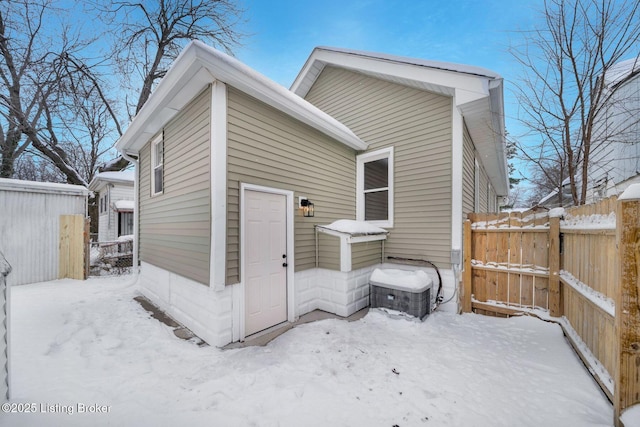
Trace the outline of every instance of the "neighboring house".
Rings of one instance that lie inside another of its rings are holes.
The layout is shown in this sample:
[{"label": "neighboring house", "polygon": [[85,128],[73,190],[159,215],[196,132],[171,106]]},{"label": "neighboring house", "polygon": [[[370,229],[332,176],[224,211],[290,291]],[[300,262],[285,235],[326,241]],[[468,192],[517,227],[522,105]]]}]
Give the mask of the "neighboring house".
[{"label": "neighboring house", "polygon": [[589,166],[589,179],[587,193],[587,204],[602,198],[620,194],[631,184],[640,182],[640,57],[618,63],[607,72],[603,80],[607,89],[616,88],[615,92],[597,117],[597,124],[594,128],[593,149]]},{"label": "neighboring house", "polygon": [[[326,48],[314,50],[290,92],[231,57],[196,41],[186,47],[118,142],[117,149],[136,164],[138,188],[135,253],[140,259],[139,287],[145,295],[208,342],[219,347],[319,308],[345,317],[368,305],[369,274],[391,257],[424,259],[436,263],[451,294],[459,279],[464,214],[476,210],[497,210],[499,198],[508,194],[504,133],[502,78],[491,71],[473,67]],[[308,202],[313,203],[314,217],[303,216]],[[328,226],[338,220],[350,220],[344,228]],[[375,227],[376,232],[362,231],[365,220]]]},{"label": "neighboring house", "polygon": [[[562,181],[562,199],[560,199],[560,194],[557,189],[552,191],[542,198],[536,205],[544,207],[549,208],[549,209],[559,207],[569,207],[574,206],[573,197],[571,191],[570,180],[568,177]],[[579,192],[581,188],[580,182],[577,176],[576,178],[577,190]]]},{"label": "neighboring house", "polygon": [[96,195],[98,203],[98,241],[103,242],[113,241],[117,240],[120,236],[133,234],[134,212],[134,180],[135,176],[134,171],[122,171],[118,172],[103,172],[96,175],[89,184],[89,190],[93,191]]}]

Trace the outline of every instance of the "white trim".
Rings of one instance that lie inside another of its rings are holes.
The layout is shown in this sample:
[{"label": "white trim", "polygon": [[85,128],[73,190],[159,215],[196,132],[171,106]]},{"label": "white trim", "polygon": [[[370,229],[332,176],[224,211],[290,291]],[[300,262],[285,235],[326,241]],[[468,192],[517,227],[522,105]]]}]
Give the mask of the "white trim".
[{"label": "white trim", "polygon": [[305,96],[318,75],[314,72],[318,67],[326,64],[358,70],[363,72],[402,78],[418,82],[431,83],[435,92],[451,94],[451,88],[462,90],[472,95],[476,93],[476,98],[488,95],[487,79],[500,79],[499,75],[492,71],[482,68],[450,63],[433,61],[368,52],[322,47],[314,49],[307,61],[291,86],[291,90],[299,96]]},{"label": "white trim", "polygon": [[232,342],[235,342],[244,340],[244,335],[240,332],[245,330],[244,305],[244,283],[241,282],[232,286]]},{"label": "white trim", "polygon": [[210,146],[211,208],[210,275],[210,286],[214,289],[219,291],[225,289],[226,275],[226,257],[227,181],[227,92],[225,83],[215,81],[211,87],[211,125],[210,134],[211,142]]},{"label": "white trim", "polygon": [[[480,169],[479,164],[476,157],[474,157],[474,211],[480,211]],[[475,156],[475,151],[473,155]]]},{"label": "white trim", "polygon": [[317,228],[318,232],[319,232],[337,237],[345,237],[348,243],[358,243],[374,241],[385,240],[387,239],[387,234],[378,234],[356,235],[352,235],[348,233],[338,231],[318,226]]},{"label": "white trim", "polygon": [[375,226],[386,228],[392,228],[394,223],[394,147],[385,148],[362,154],[356,157],[357,162],[356,169],[356,219],[360,221],[364,221],[365,208],[364,193],[364,164],[369,162],[387,158],[388,160],[388,219],[385,221],[366,221]]},{"label": "white trim", "polygon": [[244,231],[245,212],[244,211],[246,191],[255,191],[282,195],[286,196],[286,229],[287,237],[286,241],[287,265],[287,320],[291,322],[295,321],[295,297],[294,274],[295,259],[294,232],[294,192],[289,190],[285,190],[269,187],[245,183],[240,183],[240,279],[241,277],[239,292],[238,305],[234,307],[234,317],[236,310],[240,316],[239,333],[239,341],[245,340],[245,296],[244,280],[245,274],[245,241],[246,237]]},{"label": "white trim", "polygon": [[[150,167],[151,181],[150,196],[152,197],[157,196],[163,194],[164,188],[164,136],[162,130],[151,142],[150,150],[151,150],[150,156],[151,158]],[[162,190],[157,192],[155,191],[156,185],[156,179],[155,175],[156,167],[162,165]],[[162,159],[160,164],[156,165],[157,159],[157,146],[162,143]]]},{"label": "white trim", "polygon": [[463,200],[463,168],[464,162],[463,158],[464,132],[464,127],[463,118],[454,101],[452,109],[452,177],[451,230],[451,250],[461,250],[462,246]]},{"label": "white trim", "polygon": [[385,240],[387,239],[387,234],[378,234],[376,235],[369,235],[355,236],[351,236],[347,237],[347,242],[351,244],[367,242]]},{"label": "white trim", "polygon": [[116,147],[120,152],[138,150],[192,99],[214,80],[222,81],[306,124],[348,146],[357,150],[364,150],[369,145],[363,141],[349,128],[318,108],[234,58],[219,51],[195,39],[187,45],[173,63],[148,100],[117,142]]}]

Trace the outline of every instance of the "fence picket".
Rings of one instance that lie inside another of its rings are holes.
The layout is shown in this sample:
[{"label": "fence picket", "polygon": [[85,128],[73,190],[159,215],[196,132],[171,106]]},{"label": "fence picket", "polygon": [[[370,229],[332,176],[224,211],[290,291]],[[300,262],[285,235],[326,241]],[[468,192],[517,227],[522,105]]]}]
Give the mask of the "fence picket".
[{"label": "fence picket", "polygon": [[[465,263],[464,286],[471,291],[463,293],[463,306],[479,314],[505,316],[534,308],[548,311],[554,317],[565,317],[564,327],[573,331],[572,344],[588,366],[595,358],[601,368],[591,370],[607,395],[613,400],[613,376],[616,371],[615,362],[619,357],[616,351],[615,320],[611,310],[590,299],[597,291],[606,304],[606,298],[614,298],[618,289],[620,270],[616,267],[619,257],[611,215],[617,207],[617,199],[613,197],[593,205],[573,208],[565,210],[565,218],[577,218],[580,225],[580,216],[602,215],[605,224],[601,227],[591,224],[582,228],[565,224],[560,218],[549,218],[548,212],[539,209],[525,212],[494,215],[478,213],[469,214],[468,233],[465,233],[465,247],[471,255]],[[631,368],[628,362],[621,362],[623,371],[629,373]],[[590,287],[592,291],[583,291],[584,287]]]}]

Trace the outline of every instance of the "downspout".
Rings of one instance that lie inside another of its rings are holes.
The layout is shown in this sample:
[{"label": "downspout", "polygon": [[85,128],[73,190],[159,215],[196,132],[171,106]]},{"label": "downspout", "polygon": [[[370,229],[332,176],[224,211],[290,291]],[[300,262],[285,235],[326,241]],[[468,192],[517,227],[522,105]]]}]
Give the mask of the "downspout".
[{"label": "downspout", "polygon": [[134,186],[134,205],[133,228],[134,237],[133,242],[132,272],[136,277],[139,272],[138,258],[139,250],[139,216],[140,212],[139,205],[139,160],[123,151],[121,154],[125,159],[134,164],[135,171]]}]

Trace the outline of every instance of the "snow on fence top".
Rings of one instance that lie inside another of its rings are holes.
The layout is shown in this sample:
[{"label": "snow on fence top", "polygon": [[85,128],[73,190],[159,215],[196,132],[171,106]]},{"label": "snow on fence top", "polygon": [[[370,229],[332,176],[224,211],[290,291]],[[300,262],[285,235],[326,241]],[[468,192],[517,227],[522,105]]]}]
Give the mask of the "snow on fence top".
[{"label": "snow on fence top", "polygon": [[640,184],[632,184],[619,196],[618,200],[629,200],[640,199]]},{"label": "snow on fence top", "polygon": [[[520,228],[533,229],[547,229],[549,225],[549,218],[560,218],[560,226],[564,229],[575,229],[610,230],[615,229],[616,223],[615,205],[618,198],[614,196],[594,204],[569,208],[556,208],[549,210],[538,211],[534,209],[523,212],[505,212],[497,214],[474,213],[467,215],[472,222],[471,229],[516,229]],[[640,184],[634,184],[627,189],[620,198],[624,196],[628,199],[640,199]]]},{"label": "snow on fence top", "polygon": [[600,214],[582,215],[574,216],[569,214],[562,220],[560,224],[563,229],[616,229],[616,216],[615,212],[612,212],[607,215]]}]

